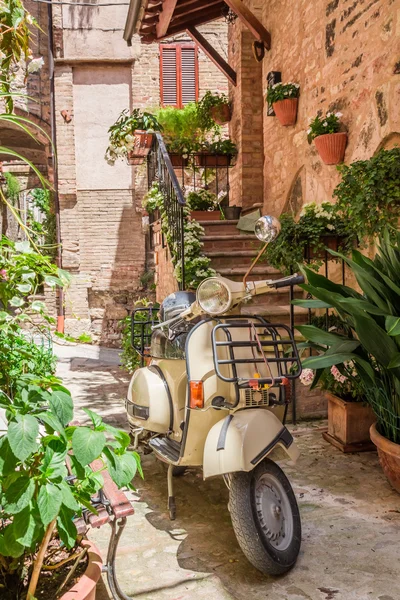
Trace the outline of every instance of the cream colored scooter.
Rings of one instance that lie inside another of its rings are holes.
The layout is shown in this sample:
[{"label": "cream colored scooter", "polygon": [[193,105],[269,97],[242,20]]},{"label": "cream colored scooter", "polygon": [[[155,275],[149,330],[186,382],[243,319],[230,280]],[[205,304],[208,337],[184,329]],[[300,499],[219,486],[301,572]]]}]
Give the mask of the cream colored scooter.
[{"label": "cream colored scooter", "polygon": [[[301,523],[296,499],[288,479],[275,461],[285,458],[296,462],[299,452],[288,429],[284,425],[292,382],[301,372],[301,365],[292,333],[287,326],[272,324],[257,316],[246,317],[239,315],[239,305],[275,288],[302,283],[304,278],[297,275],[279,280],[251,281],[246,280],[265,246],[242,282],[234,282],[221,277],[213,277],[203,281],[198,288],[197,296],[189,292],[178,292],[168,297],[161,306],[159,324],[155,319],[155,309],[147,309],[145,320],[141,308],[140,323],[133,317],[133,340],[135,348],[143,350],[150,343],[148,366],[137,370],[130,384],[126,408],[134,443],[145,442],[160,460],[168,464],[168,489],[170,518],[174,520],[176,512],[172,477],[187,467],[202,467],[205,478],[223,476],[229,489],[229,507],[233,526],[238,542],[249,561],[263,573],[276,575],[286,572],[295,564],[301,545]],[[280,222],[272,217],[262,217],[256,224],[256,236],[267,244],[279,234]]]}]

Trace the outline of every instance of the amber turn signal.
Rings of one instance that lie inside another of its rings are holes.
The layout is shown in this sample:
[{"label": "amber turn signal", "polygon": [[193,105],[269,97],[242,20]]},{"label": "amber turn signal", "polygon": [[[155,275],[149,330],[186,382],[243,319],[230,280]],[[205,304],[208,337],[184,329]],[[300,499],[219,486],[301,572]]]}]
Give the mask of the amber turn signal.
[{"label": "amber turn signal", "polygon": [[190,381],[190,408],[195,409],[200,409],[204,408],[204,398],[203,385],[203,381]]}]

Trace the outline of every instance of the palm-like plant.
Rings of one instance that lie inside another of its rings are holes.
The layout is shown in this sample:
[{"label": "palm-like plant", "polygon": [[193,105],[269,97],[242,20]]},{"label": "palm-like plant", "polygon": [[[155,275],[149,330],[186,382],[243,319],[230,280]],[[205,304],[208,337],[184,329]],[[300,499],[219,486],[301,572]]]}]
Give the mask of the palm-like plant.
[{"label": "palm-like plant", "polygon": [[303,366],[317,370],[313,384],[315,387],[326,369],[335,365],[340,366],[352,360],[363,383],[365,397],[371,404],[377,416],[380,433],[393,442],[400,443],[400,233],[391,235],[387,231],[379,243],[377,255],[372,260],[355,250],[351,259],[332,251],[331,253],[345,260],[354,274],[363,293],[361,294],[349,287],[337,284],[307,268],[302,269],[309,283],[302,287],[313,296],[314,300],[295,300],[295,304],[310,308],[335,309],[349,334],[342,335],[322,330],[312,326],[298,326],[299,330],[318,354],[305,360]]}]

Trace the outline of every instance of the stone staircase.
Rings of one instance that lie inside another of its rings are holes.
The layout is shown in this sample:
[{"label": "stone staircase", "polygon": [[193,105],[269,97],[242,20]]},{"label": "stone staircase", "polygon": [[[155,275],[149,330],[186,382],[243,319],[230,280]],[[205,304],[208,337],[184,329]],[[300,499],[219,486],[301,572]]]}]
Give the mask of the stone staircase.
[{"label": "stone staircase", "polygon": [[[238,221],[220,221],[200,221],[205,233],[202,239],[204,245],[203,250],[205,255],[211,259],[211,266],[221,275],[235,281],[241,281],[260,249],[261,244],[254,234],[242,234],[237,228]],[[255,314],[266,317],[272,322],[290,323],[290,301],[288,288],[282,288],[256,298],[241,308],[241,314]],[[283,276],[279,271],[269,265],[264,261],[260,261],[254,269],[250,277],[254,280],[271,279],[278,279]],[[305,323],[308,319],[308,312],[306,308],[294,306],[295,324]],[[302,298],[304,293],[299,287],[295,285],[294,292],[294,298]]]}]

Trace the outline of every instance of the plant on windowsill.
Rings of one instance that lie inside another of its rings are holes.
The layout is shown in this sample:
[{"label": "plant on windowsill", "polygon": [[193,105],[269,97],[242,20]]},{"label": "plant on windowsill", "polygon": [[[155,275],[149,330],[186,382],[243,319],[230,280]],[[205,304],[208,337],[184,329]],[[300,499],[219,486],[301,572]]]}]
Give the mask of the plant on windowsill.
[{"label": "plant on windowsill", "polygon": [[143,112],[139,109],[134,109],[130,115],[128,110],[122,111],[116,122],[109,129],[109,145],[106,151],[105,157],[109,165],[114,165],[117,159],[121,158],[125,158],[130,165],[142,165],[150,151],[153,139],[153,133],[156,131],[161,131],[162,127],[154,115],[147,112]]},{"label": "plant on windowsill", "polygon": [[216,125],[223,125],[231,120],[231,104],[228,97],[222,93],[213,93],[208,90],[201,100],[197,104],[199,120],[205,130],[210,130]]},{"label": "plant on windowsill", "polygon": [[221,212],[217,196],[208,190],[204,189],[197,189],[199,190],[192,191],[187,194],[187,204],[190,210],[190,216],[197,221],[212,220],[219,220],[221,216]]},{"label": "plant on windowsill", "polygon": [[[400,493],[400,270],[400,232],[387,229],[380,239],[376,256],[373,260],[354,250],[351,258],[343,257],[356,278],[362,293],[357,292],[349,287],[337,284],[306,268],[302,269],[309,283],[302,287],[326,308],[335,310],[350,333],[333,339],[328,339],[325,331],[316,329],[311,334],[304,332],[319,355],[308,358],[303,363],[304,367],[317,370],[317,378],[324,370],[334,365],[340,368],[345,362],[352,361],[362,384],[364,396],[375,412],[377,424],[372,426],[370,432],[373,443],[377,446],[381,464],[385,474],[394,488]],[[294,304],[306,307],[315,306],[315,300],[295,300]]]},{"label": "plant on windowsill", "polygon": [[282,126],[290,126],[295,125],[297,118],[298,104],[298,100],[300,93],[300,85],[297,83],[288,82],[290,83],[277,83],[268,89],[266,99],[269,105],[272,105],[274,112]]},{"label": "plant on windowsill", "polygon": [[336,165],[343,162],[347,141],[347,133],[341,130],[342,126],[339,119],[343,116],[341,112],[327,112],[325,116],[318,114],[315,118],[311,119],[309,127],[307,131],[308,141],[310,145],[313,140],[321,158],[326,165]]}]

